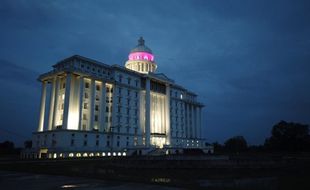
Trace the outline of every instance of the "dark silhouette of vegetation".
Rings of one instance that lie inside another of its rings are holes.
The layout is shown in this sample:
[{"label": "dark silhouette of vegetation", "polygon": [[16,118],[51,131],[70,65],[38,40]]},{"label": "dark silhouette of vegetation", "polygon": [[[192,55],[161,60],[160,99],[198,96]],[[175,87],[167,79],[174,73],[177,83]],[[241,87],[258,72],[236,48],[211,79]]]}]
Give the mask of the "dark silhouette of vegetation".
[{"label": "dark silhouette of vegetation", "polygon": [[28,149],[32,148],[32,141],[30,140],[28,140],[24,142],[24,146],[27,150]]},{"label": "dark silhouette of vegetation", "polygon": [[297,123],[291,122],[281,121],[272,127],[271,133],[271,137],[266,139],[264,145],[255,145],[247,146],[247,142],[243,136],[236,136],[229,139],[223,145],[217,142],[213,143],[215,153],[223,154],[228,153],[237,153],[245,152],[249,153],[272,152],[280,152],[278,151],[287,152],[301,152],[310,151],[310,143],[309,126],[304,124]]},{"label": "dark silhouette of vegetation", "polygon": [[5,141],[1,143],[0,144],[0,155],[16,154],[19,154],[20,150],[19,148],[15,148],[14,143],[10,141]]},{"label": "dark silhouette of vegetation", "polygon": [[233,137],[229,139],[224,143],[225,145],[225,147],[226,151],[236,153],[243,152],[247,150],[247,143],[244,137],[242,136],[236,136],[234,137]]},{"label": "dark silhouette of vegetation", "polygon": [[267,150],[278,151],[288,151],[292,152],[301,151],[309,151],[310,149],[310,142],[309,129],[308,125],[297,123],[282,121],[275,125],[274,125],[272,130],[271,137],[266,139],[264,146]]}]

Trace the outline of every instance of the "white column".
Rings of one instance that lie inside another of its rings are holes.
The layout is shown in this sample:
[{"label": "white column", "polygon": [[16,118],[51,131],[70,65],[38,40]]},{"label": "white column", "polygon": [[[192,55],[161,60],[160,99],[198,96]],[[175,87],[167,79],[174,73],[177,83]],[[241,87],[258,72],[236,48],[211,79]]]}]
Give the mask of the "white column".
[{"label": "white column", "polygon": [[48,130],[52,130],[53,126],[53,122],[54,108],[55,99],[56,83],[56,78],[55,76],[52,80],[50,95],[50,100],[49,115]]},{"label": "white column", "polygon": [[199,133],[200,135],[199,128],[199,106],[197,106],[195,110],[195,112],[196,118],[195,116],[196,120],[196,128],[195,126],[196,132],[196,137],[195,138],[199,139]]},{"label": "white column", "polygon": [[42,86],[41,99],[40,112],[40,116],[39,120],[38,131],[37,129],[38,132],[43,131],[44,125],[45,110],[46,98],[46,81],[42,81]]},{"label": "white column", "polygon": [[194,110],[196,110],[194,105],[192,105],[192,137],[195,138],[196,138],[196,111]]},{"label": "white column", "polygon": [[150,80],[148,77],[146,80],[146,92],[145,103],[146,101],[145,108],[145,141],[146,141],[145,143],[147,147],[150,145],[150,117],[151,103],[150,98],[151,100],[150,95]]},{"label": "white column", "polygon": [[60,79],[59,77],[56,77],[56,83],[55,98],[54,107],[53,111],[54,111],[53,115],[52,128],[53,129],[55,129],[56,122],[58,111],[58,107],[59,95]]},{"label": "white column", "polygon": [[95,88],[96,88],[95,84],[95,80],[93,79],[91,79],[91,92],[90,107],[90,112],[89,119],[90,117],[89,126],[89,130],[93,130],[94,128],[94,120],[95,116],[94,112],[95,104]]},{"label": "white column", "polygon": [[186,116],[187,120],[186,123],[187,121],[186,128],[186,138],[189,138],[190,136],[190,119],[189,115],[190,111],[190,107],[188,103],[186,105],[187,109]]},{"label": "white column", "polygon": [[81,130],[82,130],[82,125],[83,117],[82,119],[83,113],[83,107],[84,91],[84,77],[82,76],[80,76],[79,83],[79,120],[78,129]]},{"label": "white column", "polygon": [[63,120],[62,129],[67,129],[68,127],[68,121],[70,101],[71,82],[72,78],[72,74],[70,73],[68,73],[66,77],[65,89],[65,93],[64,108]]},{"label": "white column", "polygon": [[170,85],[168,84],[166,84],[166,109],[165,107],[166,113],[166,144],[170,145],[171,143],[171,128],[172,126],[170,124]]},{"label": "white column", "polygon": [[202,126],[202,107],[200,107],[199,110],[199,138],[202,138],[202,131],[203,133]]},{"label": "white column", "polygon": [[[101,90],[100,107],[100,112],[99,110],[100,116],[100,127],[99,129],[101,132],[104,131],[105,127],[106,106],[106,88],[105,81],[102,81]],[[115,101],[114,99],[113,101]]]}]

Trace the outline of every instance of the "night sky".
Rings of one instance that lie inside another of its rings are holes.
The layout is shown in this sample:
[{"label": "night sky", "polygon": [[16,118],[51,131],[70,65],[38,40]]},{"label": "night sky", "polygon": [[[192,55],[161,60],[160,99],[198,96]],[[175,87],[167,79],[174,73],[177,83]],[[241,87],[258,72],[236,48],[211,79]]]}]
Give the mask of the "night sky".
[{"label": "night sky", "polygon": [[60,0],[56,1],[8,0],[0,0],[0,7],[0,98],[1,112],[0,141],[8,139],[13,141],[18,145],[22,145],[23,141],[31,138],[31,133],[37,129],[41,88],[37,80],[38,75],[51,70],[53,64],[62,59],[77,54],[97,60],[107,64],[115,64],[124,65],[130,50],[137,44],[137,40],[141,35],[153,51],[158,68],[157,72],[162,72],[186,88],[197,93],[200,101],[206,105],[203,113],[204,135],[209,142],[223,142],[232,136],[243,135],[250,144],[261,144],[270,134],[272,126],[281,120],[310,124],[310,1],[276,1],[264,0],[250,1],[164,0],[119,1],[115,0],[107,1],[78,1]]}]

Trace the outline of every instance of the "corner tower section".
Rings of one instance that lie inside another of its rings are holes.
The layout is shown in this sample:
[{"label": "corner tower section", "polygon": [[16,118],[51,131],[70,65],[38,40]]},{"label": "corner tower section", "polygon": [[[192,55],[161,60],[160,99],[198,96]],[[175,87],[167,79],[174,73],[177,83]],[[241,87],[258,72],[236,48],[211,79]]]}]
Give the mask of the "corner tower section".
[{"label": "corner tower section", "polygon": [[138,45],[133,49],[131,51],[128,57],[128,61],[125,63],[125,67],[128,69],[136,71],[140,73],[146,74],[150,72],[153,73],[156,71],[157,65],[154,61],[154,55],[152,54],[152,50],[145,45],[145,42],[143,38],[141,36],[140,39],[138,41]]}]

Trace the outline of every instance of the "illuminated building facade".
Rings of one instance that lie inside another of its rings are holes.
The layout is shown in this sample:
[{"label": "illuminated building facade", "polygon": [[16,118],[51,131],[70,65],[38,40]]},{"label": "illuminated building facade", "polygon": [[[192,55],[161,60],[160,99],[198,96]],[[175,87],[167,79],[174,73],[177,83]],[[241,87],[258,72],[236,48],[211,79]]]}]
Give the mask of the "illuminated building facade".
[{"label": "illuminated building facade", "polygon": [[131,51],[124,67],[117,65],[108,65],[91,59],[76,55],[63,60],[53,66],[53,70],[39,76],[38,80],[42,83],[42,91],[40,113],[38,129],[33,135],[32,155],[39,158],[46,157],[51,158],[70,157],[113,156],[138,155],[175,154],[182,153],[184,149],[193,148],[207,150],[202,135],[202,111],[203,105],[197,101],[197,96],[174,82],[163,74],[155,72],[157,68],[152,51],[144,43],[144,39],[140,38],[136,47]]}]

